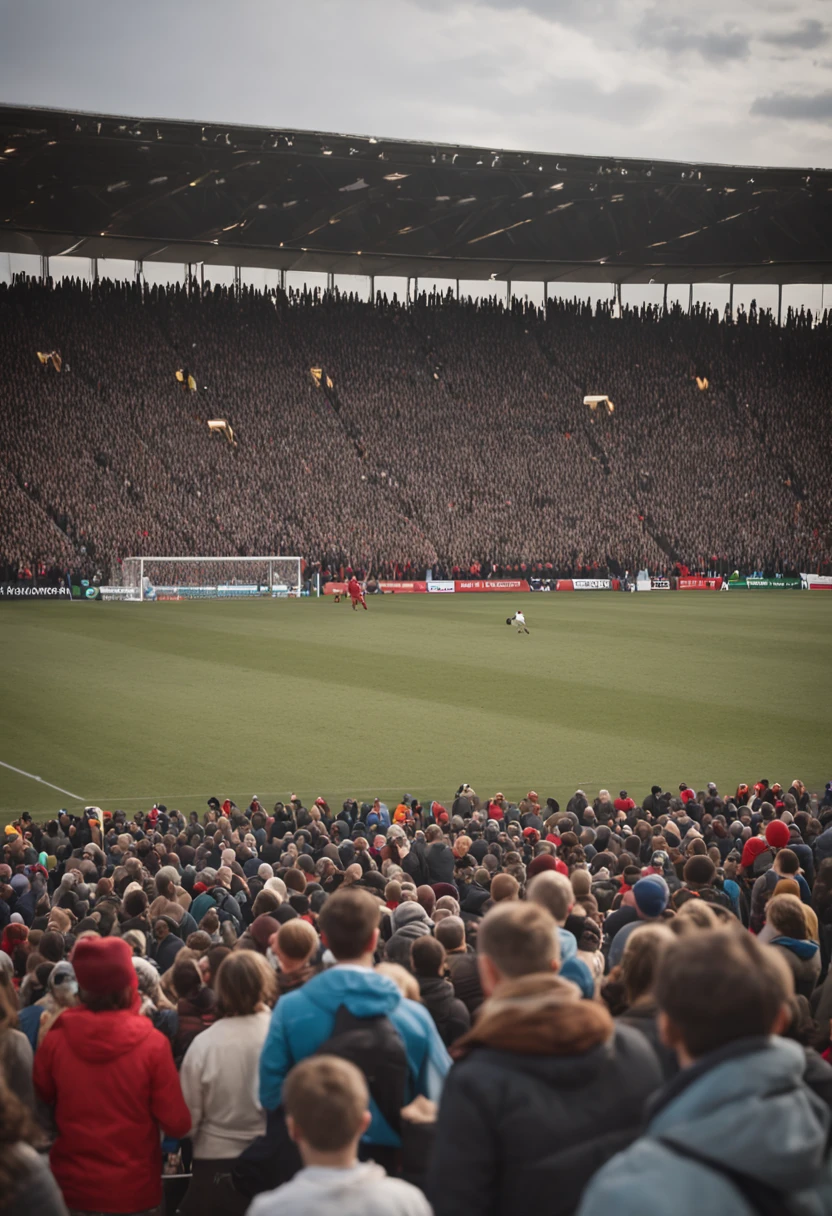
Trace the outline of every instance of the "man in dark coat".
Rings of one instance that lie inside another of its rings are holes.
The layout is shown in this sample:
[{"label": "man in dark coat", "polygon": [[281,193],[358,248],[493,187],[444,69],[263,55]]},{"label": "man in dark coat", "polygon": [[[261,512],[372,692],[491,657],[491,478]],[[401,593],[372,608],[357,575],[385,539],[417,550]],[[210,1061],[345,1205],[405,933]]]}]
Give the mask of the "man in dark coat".
[{"label": "man in dark coat", "polygon": [[559,1216],[575,1211],[583,1190],[596,1170],[637,1136],[644,1101],[662,1084],[661,1068],[651,1047],[636,1029],[615,1025],[604,1005],[581,999],[577,987],[558,977],[559,949],[554,918],[539,904],[507,901],[492,909],[482,921],[478,936],[480,976],[487,999],[472,1030],[454,1044],[456,1063],[446,1079],[436,1129],[435,1145],[426,1190],[437,1216],[525,1216],[538,1212]]},{"label": "man in dark coat", "polygon": [[441,828],[437,825],[431,825],[427,830],[426,835],[427,845],[426,856],[428,871],[428,883],[432,884],[441,882],[452,883],[454,876],[455,859],[452,849],[443,837]]}]

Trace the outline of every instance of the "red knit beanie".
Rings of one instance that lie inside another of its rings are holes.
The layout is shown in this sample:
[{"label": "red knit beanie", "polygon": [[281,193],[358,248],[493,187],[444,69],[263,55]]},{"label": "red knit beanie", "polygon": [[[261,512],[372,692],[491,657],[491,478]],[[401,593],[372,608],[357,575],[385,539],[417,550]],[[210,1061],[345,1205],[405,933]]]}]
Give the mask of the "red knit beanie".
[{"label": "red knit beanie", "polygon": [[774,848],[779,849],[788,847],[791,839],[788,825],[781,820],[773,820],[766,826],[765,837],[767,842]]},{"label": "red knit beanie", "polygon": [[756,858],[767,849],[766,841],[760,837],[753,837],[746,841],[743,850],[741,860],[741,865],[745,868],[752,866]]},{"label": "red knit beanie", "polygon": [[132,961],[132,954],[129,946],[123,939],[84,937],[75,946],[71,958],[80,990],[96,994],[122,991],[127,988],[137,989],[137,974]]},{"label": "red knit beanie", "polygon": [[568,876],[568,868],[562,860],[556,858],[549,854],[541,854],[532,860],[527,867],[527,877],[530,879],[543,872],[549,870],[563,874]]}]

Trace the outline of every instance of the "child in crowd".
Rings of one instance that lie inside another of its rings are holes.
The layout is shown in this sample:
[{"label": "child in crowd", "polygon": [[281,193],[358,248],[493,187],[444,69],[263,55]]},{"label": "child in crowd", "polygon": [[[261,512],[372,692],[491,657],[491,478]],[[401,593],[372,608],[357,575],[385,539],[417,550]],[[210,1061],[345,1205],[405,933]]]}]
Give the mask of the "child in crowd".
[{"label": "child in crowd", "polygon": [[290,1070],[283,1087],[283,1101],[289,1135],[298,1146],[304,1167],[292,1180],[276,1190],[258,1196],[249,1209],[248,1216],[372,1216],[431,1216],[431,1208],[420,1190],[401,1180],[389,1177],[375,1162],[358,1162],[358,1143],[371,1122],[368,1090],[363,1074],[351,1063],[336,1056],[318,1055],[309,1057]]}]

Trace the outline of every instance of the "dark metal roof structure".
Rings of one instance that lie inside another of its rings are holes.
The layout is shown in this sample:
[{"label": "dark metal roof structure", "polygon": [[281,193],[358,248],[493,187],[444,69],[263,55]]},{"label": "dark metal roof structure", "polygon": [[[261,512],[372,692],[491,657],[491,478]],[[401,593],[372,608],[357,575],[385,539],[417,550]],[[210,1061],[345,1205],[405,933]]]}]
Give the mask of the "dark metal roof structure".
[{"label": "dark metal roof structure", "polygon": [[832,281],[832,170],[755,168],[510,151],[218,124],[118,117],[0,106],[0,250],[8,252],[276,268],[300,271],[471,279],[643,283],[792,283]]}]

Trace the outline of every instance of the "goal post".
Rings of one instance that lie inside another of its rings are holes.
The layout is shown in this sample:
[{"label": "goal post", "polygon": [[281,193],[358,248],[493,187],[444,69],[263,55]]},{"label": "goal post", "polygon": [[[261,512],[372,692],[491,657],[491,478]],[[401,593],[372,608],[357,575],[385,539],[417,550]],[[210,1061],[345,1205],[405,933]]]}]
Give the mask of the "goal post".
[{"label": "goal post", "polygon": [[246,557],[163,556],[127,557],[122,562],[122,598],[140,601],[148,599],[195,599],[204,598],[299,597],[302,593],[303,560],[297,556],[266,555]]}]

